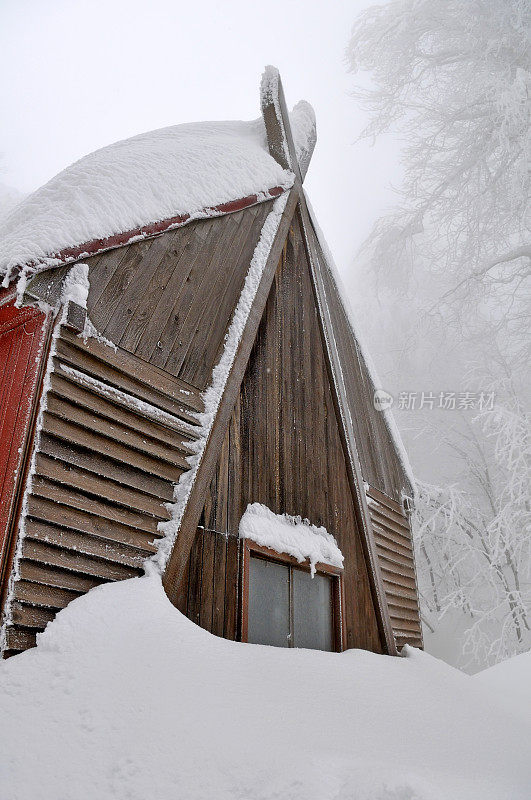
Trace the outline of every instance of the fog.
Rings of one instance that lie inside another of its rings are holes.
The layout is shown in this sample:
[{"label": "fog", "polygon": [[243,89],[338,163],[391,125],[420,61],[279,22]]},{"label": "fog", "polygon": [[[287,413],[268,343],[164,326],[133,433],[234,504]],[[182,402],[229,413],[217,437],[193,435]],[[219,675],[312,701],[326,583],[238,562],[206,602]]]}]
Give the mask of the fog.
[{"label": "fog", "polygon": [[199,4],[155,0],[148,4],[139,0],[49,2],[4,0],[0,7],[0,103],[4,114],[0,133],[0,181],[27,194],[76,159],[106,144],[146,131],[183,122],[216,119],[251,119],[260,116],[258,89],[263,66],[272,63],[280,69],[289,108],[302,98],[312,103],[317,114],[318,142],[305,184],[339,266],[351,288],[352,258],[379,212],[392,202],[390,184],[399,180],[398,148],[391,138],[372,147],[366,142],[355,142],[366,118],[349,94],[352,82],[343,56],[355,15],[368,4],[365,0],[311,3],[273,0],[265,5],[231,0],[222,4],[208,0]]}]

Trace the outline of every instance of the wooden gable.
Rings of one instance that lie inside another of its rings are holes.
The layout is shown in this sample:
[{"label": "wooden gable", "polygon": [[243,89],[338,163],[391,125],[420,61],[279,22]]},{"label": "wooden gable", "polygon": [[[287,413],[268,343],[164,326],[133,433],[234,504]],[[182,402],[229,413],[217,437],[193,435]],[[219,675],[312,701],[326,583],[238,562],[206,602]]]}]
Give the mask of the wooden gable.
[{"label": "wooden gable", "polygon": [[[323,253],[308,211],[302,185],[303,175],[295,151],[280,78],[274,71],[266,77],[267,86],[262,95],[262,109],[270,152],[280,164],[293,170],[296,180],[290,195],[297,205],[298,235],[294,238],[305,247],[330,384],[344,455],[350,497],[357,530],[357,541],[361,543],[369,582],[372,607],[382,649],[393,655],[404,641],[422,644],[416,585],[407,585],[407,597],[402,579],[405,572],[414,576],[414,560],[409,524],[399,503],[403,492],[412,490],[385,420],[373,406],[374,387],[348,318],[331,269]],[[164,581],[170,599],[178,596],[183,609],[186,594],[197,610],[186,610],[201,618],[202,565],[202,545],[196,529],[217,457],[227,445],[223,440],[234,404],[241,404],[241,382],[256,329],[254,324],[243,334],[240,362],[232,372],[207,447],[192,493],[193,498],[186,508],[177,540],[166,570]],[[380,492],[400,519],[399,531],[375,523],[374,499],[366,494],[366,486]],[[277,438],[272,440],[263,433],[276,455],[276,463],[279,470],[281,445],[291,421],[277,408],[282,396],[268,400],[275,420],[283,419]],[[289,349],[295,351],[299,359],[309,352],[301,348],[297,335],[302,323],[300,318],[289,318]],[[383,575],[382,563],[388,566],[389,549],[402,555]],[[290,511],[289,498],[284,496],[282,512],[305,514],[299,510]],[[253,311],[261,315],[266,301],[259,296]],[[196,580],[196,587],[185,586],[187,570]],[[291,240],[293,246],[293,211],[283,215],[292,227]],[[264,287],[272,285],[273,273],[268,279],[266,268],[262,282]],[[213,584],[204,589],[210,599],[213,595]],[[254,427],[261,426],[262,415],[253,420]],[[277,244],[284,238],[280,229],[277,235]],[[302,383],[306,385],[310,375],[305,375]],[[245,510],[240,502],[239,515]],[[208,608],[204,612],[208,618],[211,612]],[[250,468],[245,474],[249,482]],[[214,574],[208,566],[206,574]]]},{"label": "wooden gable", "polygon": [[179,608],[198,624],[218,635],[236,639],[240,634],[241,606],[238,594],[239,572],[238,521],[249,503],[259,502],[280,514],[301,515],[317,525],[322,525],[335,536],[345,557],[344,585],[345,589],[346,645],[381,652],[382,646],[349,481],[307,258],[299,223],[295,217],[277,269],[213,478],[207,493],[200,522],[183,579],[172,595]]},{"label": "wooden gable", "polygon": [[[26,455],[25,467],[33,461],[33,474],[25,489],[24,509],[13,522],[13,546],[20,530],[24,533],[17,557],[17,579],[13,582],[6,611],[4,648],[7,655],[34,645],[36,634],[70,601],[99,583],[141,575],[143,560],[156,552],[159,524],[170,517],[165,504],[172,500],[174,486],[189,467],[188,459],[199,430],[197,414],[203,411],[201,392],[209,385],[265,219],[272,208],[267,200],[228,215],[189,222],[186,226],[84,259],[89,267],[90,288],[87,305],[91,321],[115,348],[93,338],[78,337],[58,315],[55,322],[52,347],[44,362],[48,373],[33,452]],[[61,286],[70,265],[38,274],[28,287],[27,299],[60,306]],[[8,592],[8,573],[2,585]],[[36,315],[32,308],[23,313]]]},{"label": "wooden gable", "polygon": [[271,200],[222,217],[198,221],[154,238],[96,256],[89,260],[91,287],[87,307],[90,319],[101,334],[124,350],[201,390],[205,389],[210,382],[213,368],[219,359],[227,326],[241,291],[247,270],[262,227],[271,207]]}]

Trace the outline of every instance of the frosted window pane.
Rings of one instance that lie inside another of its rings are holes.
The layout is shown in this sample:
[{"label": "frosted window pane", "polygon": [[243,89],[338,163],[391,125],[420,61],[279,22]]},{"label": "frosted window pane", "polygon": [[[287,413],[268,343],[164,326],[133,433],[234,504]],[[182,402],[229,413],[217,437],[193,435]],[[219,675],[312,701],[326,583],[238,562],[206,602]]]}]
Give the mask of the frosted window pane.
[{"label": "frosted window pane", "polygon": [[294,631],[294,646],[297,647],[330,651],[334,650],[331,583],[331,578],[317,573],[312,580],[309,572],[298,569],[293,569]]},{"label": "frosted window pane", "polygon": [[283,647],[289,647],[289,567],[280,564],[251,556],[250,560],[249,579],[248,638],[249,643],[265,644]]}]

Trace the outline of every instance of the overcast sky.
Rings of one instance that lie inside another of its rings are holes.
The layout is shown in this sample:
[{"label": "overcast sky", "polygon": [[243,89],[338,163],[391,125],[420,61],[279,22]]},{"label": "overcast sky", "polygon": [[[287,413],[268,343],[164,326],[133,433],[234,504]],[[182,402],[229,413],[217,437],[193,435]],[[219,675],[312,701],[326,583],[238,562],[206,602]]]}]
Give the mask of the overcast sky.
[{"label": "overcast sky", "polygon": [[215,119],[250,119],[259,116],[258,86],[263,67],[270,62],[280,69],[289,108],[302,98],[311,102],[317,114],[318,143],[306,181],[307,190],[350,291],[356,289],[352,281],[354,254],[379,212],[393,202],[389,186],[400,175],[398,146],[391,140],[374,146],[354,142],[363,125],[364,115],[349,93],[353,83],[343,58],[351,26],[359,10],[371,4],[366,0],[317,2],[230,0],[221,1],[139,0],[0,0],[0,105],[4,117],[0,129],[0,182],[29,193],[73,161],[104,145],[141,132],[184,122]]}]

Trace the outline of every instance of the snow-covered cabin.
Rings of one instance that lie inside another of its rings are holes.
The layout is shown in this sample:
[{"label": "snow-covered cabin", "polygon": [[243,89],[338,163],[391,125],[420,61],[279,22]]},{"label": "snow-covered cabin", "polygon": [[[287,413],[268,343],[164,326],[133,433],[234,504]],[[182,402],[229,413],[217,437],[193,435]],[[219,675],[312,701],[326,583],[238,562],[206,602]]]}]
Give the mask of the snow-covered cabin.
[{"label": "snow-covered cabin", "polygon": [[168,597],[181,611],[208,631],[228,639],[330,650],[357,648],[392,654],[405,643],[422,645],[410,526],[403,499],[412,496],[412,481],[390,415],[378,407],[375,380],[357,340],[328,251],[301,188],[316,141],[313,109],[302,101],[288,115],[278,72],[268,67],[261,84],[261,120],[180,125],[121,141],[81,159],[16,206],[0,225],[0,265],[5,281],[0,296],[0,438],[1,470],[0,551],[4,654],[12,654],[35,645],[36,636],[63,606],[95,585],[139,575],[146,561],[161,572]]}]

